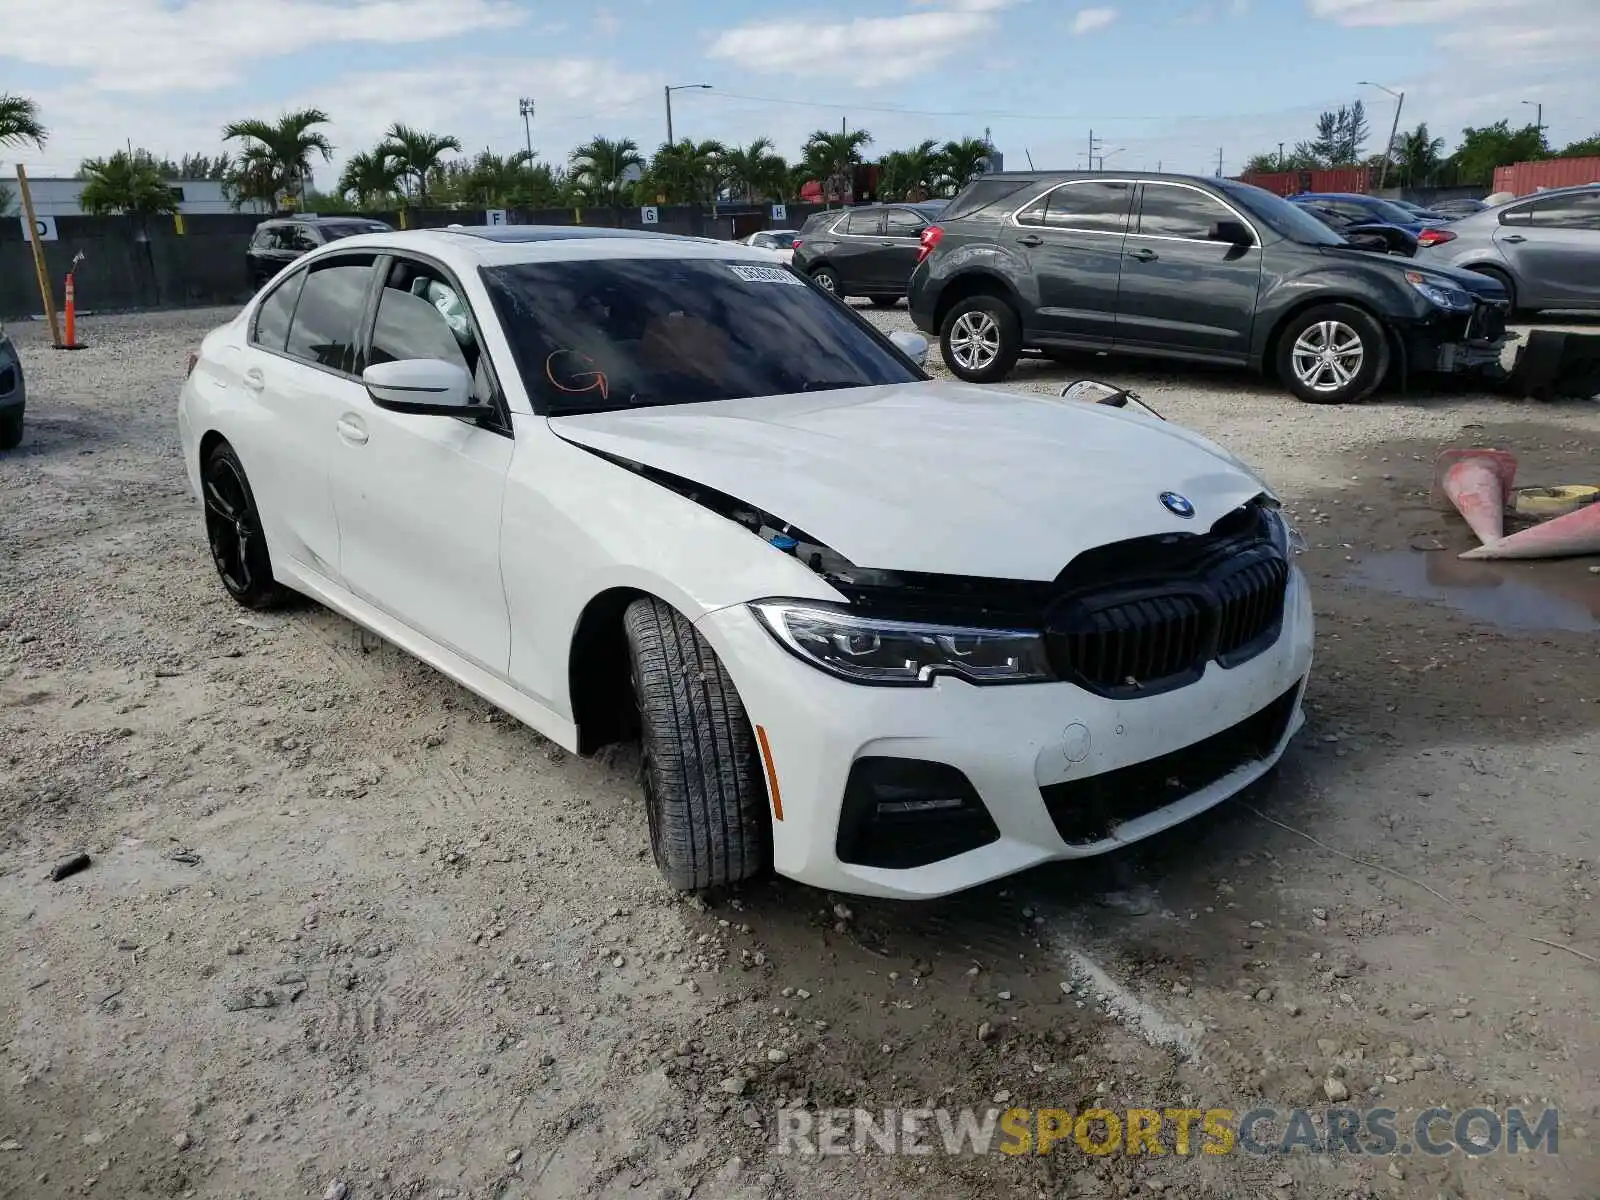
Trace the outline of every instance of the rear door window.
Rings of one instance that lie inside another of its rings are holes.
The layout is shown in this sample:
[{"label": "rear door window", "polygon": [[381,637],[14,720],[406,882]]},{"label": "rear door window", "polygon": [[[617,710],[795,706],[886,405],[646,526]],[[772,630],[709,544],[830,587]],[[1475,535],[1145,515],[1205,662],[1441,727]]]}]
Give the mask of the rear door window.
[{"label": "rear door window", "polygon": [[290,328],[285,349],[288,354],[313,365],[357,375],[365,366],[357,352],[358,333],[365,310],[373,263],[371,255],[360,259],[336,259],[316,264],[307,274]]},{"label": "rear door window", "polygon": [[886,236],[917,239],[927,223],[920,215],[910,210],[902,209],[889,209],[886,214]]},{"label": "rear door window", "polygon": [[1532,223],[1535,227],[1583,230],[1600,230],[1600,191],[1573,193],[1537,200],[1530,206]]},{"label": "rear door window", "polygon": [[1120,235],[1128,230],[1132,184],[1125,182],[1084,181],[1071,183],[1059,187],[1043,197],[1042,222],[1047,227]]},{"label": "rear door window", "polygon": [[847,219],[844,232],[856,236],[875,236],[881,234],[883,227],[883,213],[878,210],[852,212]]},{"label": "rear door window", "polygon": [[317,248],[321,243],[315,233],[305,226],[295,226],[285,232],[289,233],[288,248],[301,252],[309,251]]}]

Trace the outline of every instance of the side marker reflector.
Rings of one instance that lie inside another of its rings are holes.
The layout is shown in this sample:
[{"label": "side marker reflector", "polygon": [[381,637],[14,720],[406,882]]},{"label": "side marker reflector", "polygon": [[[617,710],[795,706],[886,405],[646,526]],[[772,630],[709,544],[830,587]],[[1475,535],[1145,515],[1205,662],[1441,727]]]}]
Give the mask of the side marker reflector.
[{"label": "side marker reflector", "polygon": [[783,817],[781,794],[773,760],[766,732],[763,726],[755,725],[755,731],[764,767],[773,811],[774,819],[781,822]]}]

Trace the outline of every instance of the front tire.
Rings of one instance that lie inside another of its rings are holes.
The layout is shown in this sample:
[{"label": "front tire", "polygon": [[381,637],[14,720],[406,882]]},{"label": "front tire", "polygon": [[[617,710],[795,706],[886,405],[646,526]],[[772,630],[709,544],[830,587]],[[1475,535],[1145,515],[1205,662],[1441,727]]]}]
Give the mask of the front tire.
[{"label": "front tire", "polygon": [[224,441],[213,448],[203,464],[201,478],[208,542],[220,580],[230,595],[243,607],[258,610],[273,608],[286,599],[286,590],[275,581],[260,516],[243,466],[232,447]]},{"label": "front tire", "polygon": [[20,445],[23,437],[24,411],[20,409],[0,415],[0,450],[11,450]]},{"label": "front tire", "polygon": [[641,731],[643,788],[652,850],[658,869],[670,885],[683,891],[725,886],[761,873],[770,861],[767,796],[752,728],[730,676],[711,647],[684,616],[658,599],[647,597],[631,603],[623,617]]},{"label": "front tire", "polygon": [[1003,299],[989,295],[978,295],[958,302],[947,314],[941,328],[940,339],[941,355],[948,369],[962,381],[977,383],[990,383],[1002,381],[1014,367],[1022,349],[1020,323],[1016,313]]},{"label": "front tire", "polygon": [[1279,378],[1297,398],[1305,402],[1334,404],[1357,402],[1371,394],[1387,375],[1390,353],[1384,328],[1366,311],[1347,304],[1318,305],[1292,318],[1278,340],[1276,363]]}]

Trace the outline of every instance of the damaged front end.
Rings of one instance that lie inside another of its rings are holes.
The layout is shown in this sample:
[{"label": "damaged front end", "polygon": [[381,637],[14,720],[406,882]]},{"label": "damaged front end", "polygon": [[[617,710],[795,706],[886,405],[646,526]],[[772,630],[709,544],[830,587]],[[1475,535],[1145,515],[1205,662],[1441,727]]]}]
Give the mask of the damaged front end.
[{"label": "damaged front end", "polygon": [[[1496,381],[1506,376],[1505,355],[1516,338],[1508,332],[1509,303],[1451,290],[1443,294],[1448,304],[1439,302],[1439,311],[1430,319],[1407,327],[1399,333],[1405,370],[1442,374],[1479,374]],[[1407,280],[1420,290],[1429,286],[1424,276]]]}]

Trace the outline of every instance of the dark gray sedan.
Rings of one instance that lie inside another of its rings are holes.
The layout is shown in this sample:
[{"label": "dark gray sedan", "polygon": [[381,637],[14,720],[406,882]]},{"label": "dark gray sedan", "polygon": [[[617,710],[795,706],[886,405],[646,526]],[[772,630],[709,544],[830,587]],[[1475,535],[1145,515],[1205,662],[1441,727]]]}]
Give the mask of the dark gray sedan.
[{"label": "dark gray sedan", "polygon": [[22,440],[26,393],[21,361],[3,326],[0,326],[0,450],[14,449]]},{"label": "dark gray sedan", "polygon": [[1419,237],[1418,262],[1468,269],[1498,279],[1507,289],[1514,308],[1529,313],[1547,309],[1600,310],[1600,184],[1540,192],[1457,220],[1443,227],[1425,230]]}]

